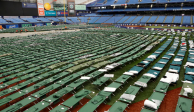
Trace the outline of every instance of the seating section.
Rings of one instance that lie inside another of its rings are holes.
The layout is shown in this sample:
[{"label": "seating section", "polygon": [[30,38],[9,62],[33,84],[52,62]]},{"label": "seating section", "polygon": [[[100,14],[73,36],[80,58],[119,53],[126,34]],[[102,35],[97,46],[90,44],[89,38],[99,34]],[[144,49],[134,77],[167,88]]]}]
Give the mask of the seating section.
[{"label": "seating section", "polygon": [[191,16],[185,16],[184,15],[182,24],[185,25],[190,25],[191,23]]},{"label": "seating section", "polygon": [[123,16],[117,16],[119,17],[116,16],[109,19],[109,20],[104,23],[117,23],[121,18],[122,20]]},{"label": "seating section", "polygon": [[1,18],[0,19],[0,23],[5,24],[3,23],[7,23],[7,21]]},{"label": "seating section", "polygon": [[181,23],[182,17],[183,16],[175,16],[174,19],[173,23]]},{"label": "seating section", "polygon": [[146,23],[155,23],[156,20],[158,16],[151,16],[148,22]]},{"label": "seating section", "polygon": [[80,22],[77,17],[66,17],[75,23],[80,23]]},{"label": "seating section", "polygon": [[107,21],[107,20],[111,18],[112,17],[101,17],[94,23],[103,23]]},{"label": "seating section", "polygon": [[167,16],[164,22],[165,23],[172,23],[174,17],[172,16]]},{"label": "seating section", "polygon": [[79,17],[80,21],[83,23],[87,23],[88,22],[88,18],[90,17]]},{"label": "seating section", "polygon": [[52,22],[46,18],[35,18],[35,19],[40,21],[43,22]]},{"label": "seating section", "polygon": [[26,23],[24,21],[19,18],[6,18],[6,20],[8,20],[14,23]]},{"label": "seating section", "polygon": [[46,19],[53,21],[58,22],[61,20],[56,19],[58,18],[52,17],[50,17]]},{"label": "seating section", "polygon": [[119,21],[116,23],[123,23],[131,16],[126,16],[124,17]]},{"label": "seating section", "polygon": [[125,23],[130,23],[137,17],[135,16],[131,16],[129,19],[124,22]]},{"label": "seating section", "polygon": [[135,24],[139,23],[143,16],[138,16],[132,23],[131,21],[132,25],[134,22]]},{"label": "seating section", "polygon": [[140,22],[141,24],[145,24],[148,20],[150,17],[151,16],[144,16],[144,17]]},{"label": "seating section", "polygon": [[166,16],[159,16],[155,23],[163,23],[164,20]]},{"label": "seating section", "polygon": [[29,22],[40,22],[36,20],[37,19],[31,18],[27,18],[23,17],[25,18],[20,18]]}]

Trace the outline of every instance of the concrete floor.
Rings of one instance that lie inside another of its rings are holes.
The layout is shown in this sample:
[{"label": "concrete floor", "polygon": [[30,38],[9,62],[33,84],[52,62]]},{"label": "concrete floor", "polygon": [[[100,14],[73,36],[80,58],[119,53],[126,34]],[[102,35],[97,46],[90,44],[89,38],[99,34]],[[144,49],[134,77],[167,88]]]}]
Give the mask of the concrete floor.
[{"label": "concrete floor", "polygon": [[21,36],[25,36],[37,34],[41,34],[50,33],[63,32],[71,32],[80,31],[80,29],[76,29],[74,30],[54,30],[48,31],[34,32],[29,32],[15,33],[0,33],[0,38],[5,37],[10,37]]}]

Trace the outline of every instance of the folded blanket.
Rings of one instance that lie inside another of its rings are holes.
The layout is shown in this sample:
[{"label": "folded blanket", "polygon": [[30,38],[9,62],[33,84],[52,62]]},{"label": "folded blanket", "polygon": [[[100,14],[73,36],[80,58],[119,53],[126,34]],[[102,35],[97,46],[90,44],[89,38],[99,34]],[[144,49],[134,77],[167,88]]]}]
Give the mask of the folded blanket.
[{"label": "folded blanket", "polygon": [[103,100],[105,98],[102,96],[99,96],[95,99],[91,101],[93,102],[91,103],[96,104]]},{"label": "folded blanket", "polygon": [[52,85],[51,87],[50,87],[46,89],[45,89],[38,94],[43,95],[44,95],[54,88]]},{"label": "folded blanket", "polygon": [[160,88],[161,90],[165,90],[168,86],[165,82]]},{"label": "folded blanket", "polygon": [[181,102],[181,103],[179,107],[182,111],[183,112],[189,112],[187,105],[185,102]]},{"label": "folded blanket", "polygon": [[59,93],[53,96],[55,98],[59,98],[63,96],[63,95],[68,93],[70,91],[66,90],[64,90]]},{"label": "folded blanket", "polygon": [[89,94],[89,91],[85,91],[82,93],[76,94],[75,97],[78,98],[86,95]]}]

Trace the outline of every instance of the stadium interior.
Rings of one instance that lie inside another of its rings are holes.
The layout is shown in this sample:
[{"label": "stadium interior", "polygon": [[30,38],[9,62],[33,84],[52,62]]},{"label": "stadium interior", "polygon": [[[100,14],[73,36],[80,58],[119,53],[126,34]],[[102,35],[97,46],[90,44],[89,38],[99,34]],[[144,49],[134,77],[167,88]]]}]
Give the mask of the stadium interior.
[{"label": "stadium interior", "polygon": [[194,0],[1,0],[0,3],[0,112],[194,112],[194,32],[194,17],[193,13],[194,7]]}]

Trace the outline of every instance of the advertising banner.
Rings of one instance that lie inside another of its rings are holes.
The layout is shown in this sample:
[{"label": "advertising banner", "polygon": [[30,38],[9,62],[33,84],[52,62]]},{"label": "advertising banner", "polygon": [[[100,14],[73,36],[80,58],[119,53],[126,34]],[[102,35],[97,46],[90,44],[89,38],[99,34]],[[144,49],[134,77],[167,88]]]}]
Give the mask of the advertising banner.
[{"label": "advertising banner", "polygon": [[43,26],[45,24],[41,23],[37,23],[34,25],[39,26]]},{"label": "advertising banner", "polygon": [[3,29],[2,25],[0,25],[0,29]]},{"label": "advertising banner", "polygon": [[30,3],[22,2],[22,7],[25,8],[37,8],[37,4],[35,3]]},{"label": "advertising banner", "polygon": [[86,5],[75,5],[75,10],[86,10]]},{"label": "advertising banner", "polygon": [[56,16],[56,11],[45,11],[45,16]]},{"label": "advertising banner", "polygon": [[44,9],[44,5],[43,0],[37,0],[38,13],[39,16],[45,16]]},{"label": "advertising banner", "polygon": [[67,15],[71,16],[74,16],[75,14],[75,1],[68,1],[68,8],[69,14]]},{"label": "advertising banner", "polygon": [[22,24],[22,28],[27,27],[33,26],[31,25],[33,24]]},{"label": "advertising banner", "polygon": [[16,25],[6,25],[6,29],[14,28],[18,28],[19,27],[16,23]]},{"label": "advertising banner", "polygon": [[[57,16],[64,16],[64,11],[57,11]],[[68,11],[65,12],[66,16],[68,16]]]}]

